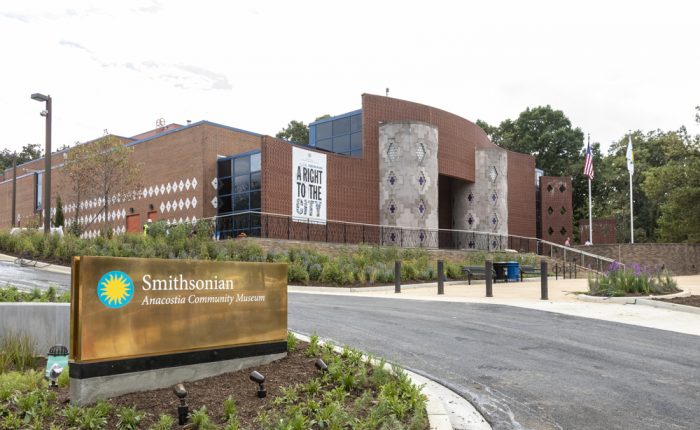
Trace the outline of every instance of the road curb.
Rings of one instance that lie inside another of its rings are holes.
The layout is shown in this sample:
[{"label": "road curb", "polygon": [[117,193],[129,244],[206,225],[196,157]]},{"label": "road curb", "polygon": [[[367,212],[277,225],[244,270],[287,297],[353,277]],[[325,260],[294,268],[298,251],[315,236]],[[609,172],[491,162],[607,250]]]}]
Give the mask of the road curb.
[{"label": "road curb", "polygon": [[[371,287],[335,287],[313,286],[287,285],[290,292],[333,292],[337,293],[358,292],[393,292],[396,286],[392,285]],[[434,287],[437,288],[437,282],[426,283],[402,284],[400,289],[406,290],[430,287]],[[467,280],[458,280],[456,281],[448,281],[444,282],[444,286],[460,285],[464,285]]]},{"label": "road curb", "polygon": [[650,299],[638,299],[636,304],[671,310],[696,314],[700,314],[700,307],[683,305],[679,304],[664,302],[656,300]]},{"label": "road curb", "polygon": [[[654,298],[668,299],[678,297],[687,297],[691,295],[690,291],[686,290],[679,293],[657,296],[650,296],[622,297],[609,297],[593,296],[582,294],[576,295],[576,299],[581,301],[597,303],[631,304],[647,304],[639,302],[652,302]],[[678,307],[683,305],[674,305]],[[663,306],[655,306],[659,308]]]},{"label": "road curb", "polygon": [[[436,382],[414,372],[401,368],[410,378],[413,384],[419,386],[423,386],[421,390],[427,399],[426,404],[426,410],[430,426],[430,430],[454,430],[448,411],[443,402],[455,403],[457,399],[465,403],[457,407],[453,406],[452,411],[458,414],[457,419],[466,424],[466,428],[461,426],[459,430],[491,430],[491,427],[479,412],[466,400],[448,388],[441,385]],[[310,337],[299,333],[292,331],[293,335],[297,338],[305,342],[310,342]],[[343,348],[339,346],[334,346],[334,351],[338,353],[343,353]],[[385,366],[386,370],[391,370],[392,365],[386,361]],[[375,365],[379,364],[378,360],[372,359],[371,363]],[[369,360],[368,355],[362,354],[365,361]],[[327,342],[325,342],[319,338],[319,344],[323,345]],[[460,408],[464,410],[459,411]]]},{"label": "road curb", "polygon": [[[71,268],[67,266],[64,266],[47,263],[38,262],[31,260],[34,264],[29,264],[25,265],[19,264],[18,265],[22,267],[30,267],[34,268],[38,270],[46,271],[56,273],[67,274],[71,274]],[[0,254],[0,261],[6,262],[10,262],[14,264],[17,264],[17,262],[27,262],[30,260],[24,260],[20,258],[4,254]]]}]

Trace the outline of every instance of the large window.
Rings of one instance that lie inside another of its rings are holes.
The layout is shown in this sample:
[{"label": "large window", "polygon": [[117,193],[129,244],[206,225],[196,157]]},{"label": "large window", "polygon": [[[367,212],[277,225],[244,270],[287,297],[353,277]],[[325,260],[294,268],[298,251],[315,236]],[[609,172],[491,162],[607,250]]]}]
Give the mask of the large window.
[{"label": "large window", "polygon": [[251,236],[260,236],[260,215],[246,212],[261,212],[261,152],[255,152],[218,160],[218,190],[217,195],[218,199],[217,212],[218,218],[217,229],[220,238],[235,237],[242,233]]},{"label": "large window", "polygon": [[349,156],[362,158],[362,114],[361,110],[326,119],[310,124],[310,146],[316,147],[327,151]]},{"label": "large window", "polygon": [[43,172],[34,172],[35,180],[34,203],[34,209],[36,213],[42,210],[43,192]]}]

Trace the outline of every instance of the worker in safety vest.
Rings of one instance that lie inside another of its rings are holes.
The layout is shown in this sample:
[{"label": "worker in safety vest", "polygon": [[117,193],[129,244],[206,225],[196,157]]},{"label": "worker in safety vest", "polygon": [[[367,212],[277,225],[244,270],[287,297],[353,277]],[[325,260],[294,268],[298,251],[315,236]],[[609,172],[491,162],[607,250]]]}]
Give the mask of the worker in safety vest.
[{"label": "worker in safety vest", "polygon": [[146,236],[147,236],[151,226],[152,222],[153,221],[149,218],[146,224],[144,224],[143,229],[143,235]]}]

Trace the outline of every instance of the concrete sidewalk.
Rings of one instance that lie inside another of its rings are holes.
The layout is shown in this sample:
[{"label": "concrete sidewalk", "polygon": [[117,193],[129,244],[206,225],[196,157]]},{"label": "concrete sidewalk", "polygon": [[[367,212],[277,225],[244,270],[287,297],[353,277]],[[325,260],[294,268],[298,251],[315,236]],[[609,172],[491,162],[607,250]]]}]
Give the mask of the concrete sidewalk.
[{"label": "concrete sidewalk", "polygon": [[[290,286],[288,291],[316,294],[355,295],[360,296],[415,300],[425,300],[496,304],[513,306],[641,326],[700,336],[700,314],[696,314],[632,304],[594,303],[576,300],[576,292],[584,292],[588,290],[587,279],[559,279],[549,278],[549,289],[548,300],[540,300],[540,278],[530,278],[521,283],[493,283],[493,297],[489,298],[485,297],[485,285],[483,281],[469,285],[465,283],[451,283],[445,286],[445,294],[438,297],[436,284],[403,288],[401,293],[395,294],[393,286],[349,291],[337,288],[300,287]],[[700,275],[675,277],[679,287],[696,295],[700,294]]]}]

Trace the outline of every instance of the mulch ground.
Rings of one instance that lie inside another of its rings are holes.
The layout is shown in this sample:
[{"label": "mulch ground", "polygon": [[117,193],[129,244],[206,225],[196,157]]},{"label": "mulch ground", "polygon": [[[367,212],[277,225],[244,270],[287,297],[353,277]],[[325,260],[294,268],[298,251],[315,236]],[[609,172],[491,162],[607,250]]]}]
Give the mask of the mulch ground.
[{"label": "mulch ground", "polygon": [[[271,408],[274,397],[280,393],[280,388],[308,382],[319,375],[319,371],[314,367],[315,358],[309,358],[304,355],[306,344],[300,343],[296,351],[291,353],[287,357],[269,364],[200,380],[184,383],[188,393],[187,402],[191,412],[203,405],[207,407],[209,416],[215,424],[223,424],[223,401],[231,395],[235,400],[241,428],[248,429],[256,428],[254,420],[260,410]],[[172,387],[151,391],[128,394],[108,400],[114,409],[124,406],[132,406],[149,414],[140,423],[140,428],[148,428],[158,420],[159,415],[164,414],[171,415],[177,424],[177,409],[180,400],[174,395]],[[265,375],[265,387],[267,391],[267,397],[261,399],[256,396],[258,385],[249,380],[249,375],[254,369]],[[57,389],[58,403],[69,405],[68,389]],[[112,411],[107,429],[116,429],[116,414]]]},{"label": "mulch ground", "polygon": [[700,307],[700,295],[692,295],[687,297],[679,297],[667,299],[654,299],[656,300],[676,304],[689,306]]}]

